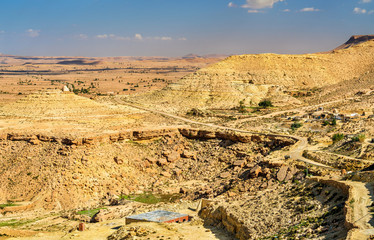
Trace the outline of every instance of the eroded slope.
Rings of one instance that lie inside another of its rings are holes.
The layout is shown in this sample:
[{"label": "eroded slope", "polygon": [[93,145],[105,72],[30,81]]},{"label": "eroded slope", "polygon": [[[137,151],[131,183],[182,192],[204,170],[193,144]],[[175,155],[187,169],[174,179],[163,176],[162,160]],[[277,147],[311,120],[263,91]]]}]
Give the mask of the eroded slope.
[{"label": "eroded slope", "polygon": [[347,49],[338,50],[325,54],[284,55],[270,54],[232,56],[220,62],[198,71],[183,78],[177,83],[169,85],[166,89],[159,91],[147,96],[139,97],[139,101],[162,104],[171,109],[185,109],[192,106],[204,108],[230,108],[238,105],[239,101],[244,99],[246,104],[254,105],[264,98],[270,98],[278,105],[287,105],[300,103],[300,101],[286,94],[285,90],[309,89],[336,84],[340,82],[358,78],[374,68],[374,39]]}]

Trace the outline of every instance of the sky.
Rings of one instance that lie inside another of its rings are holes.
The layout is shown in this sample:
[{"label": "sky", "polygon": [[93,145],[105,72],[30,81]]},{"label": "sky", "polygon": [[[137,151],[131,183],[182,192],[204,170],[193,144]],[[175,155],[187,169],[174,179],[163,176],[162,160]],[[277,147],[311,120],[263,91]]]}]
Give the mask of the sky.
[{"label": "sky", "polygon": [[192,53],[201,55],[212,54],[303,53],[309,53],[330,50],[347,41],[351,35],[374,34],[374,0],[203,0],[0,0],[0,53],[5,54],[28,56],[86,56],[91,57],[114,56],[181,56]]}]

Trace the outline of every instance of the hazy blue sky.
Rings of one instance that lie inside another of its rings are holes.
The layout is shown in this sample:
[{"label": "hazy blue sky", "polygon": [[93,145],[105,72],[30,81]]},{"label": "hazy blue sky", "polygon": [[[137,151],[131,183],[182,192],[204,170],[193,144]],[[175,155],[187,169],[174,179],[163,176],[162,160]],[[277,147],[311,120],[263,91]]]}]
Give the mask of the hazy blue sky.
[{"label": "hazy blue sky", "polygon": [[4,54],[27,55],[105,56],[181,56],[189,53],[204,54],[236,54],[269,52],[282,53],[303,53],[329,50],[346,41],[353,34],[374,34],[374,0],[194,0],[0,0],[0,52]]}]

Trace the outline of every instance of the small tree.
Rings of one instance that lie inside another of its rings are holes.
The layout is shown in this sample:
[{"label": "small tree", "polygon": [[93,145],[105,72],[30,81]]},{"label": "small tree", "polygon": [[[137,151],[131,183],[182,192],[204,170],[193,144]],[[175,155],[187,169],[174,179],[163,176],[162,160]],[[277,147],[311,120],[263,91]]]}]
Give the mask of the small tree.
[{"label": "small tree", "polygon": [[244,99],[239,102],[239,106],[238,111],[241,113],[246,113],[247,111],[246,106],[244,104]]},{"label": "small tree", "polygon": [[259,104],[259,107],[264,108],[273,107],[272,102],[269,100],[266,99],[264,100],[260,102],[259,102],[258,106]]},{"label": "small tree", "polygon": [[340,133],[336,133],[338,134],[334,134],[332,137],[333,142],[337,142],[343,140],[344,138],[344,134]]}]

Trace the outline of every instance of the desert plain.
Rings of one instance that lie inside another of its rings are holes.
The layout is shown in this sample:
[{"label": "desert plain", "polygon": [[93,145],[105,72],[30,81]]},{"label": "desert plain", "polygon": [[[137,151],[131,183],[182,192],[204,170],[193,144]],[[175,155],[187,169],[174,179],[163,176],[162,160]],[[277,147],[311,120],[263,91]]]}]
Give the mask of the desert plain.
[{"label": "desert plain", "polygon": [[[73,57],[32,57],[0,55],[0,239],[273,239],[374,239],[374,184],[374,35],[351,36],[345,44],[327,52],[295,55],[265,54],[223,56],[199,56],[191,55],[179,58],[149,57],[119,57],[97,58]],[[125,217],[154,210],[165,210],[189,215],[189,221],[181,223],[127,222]]]}]

